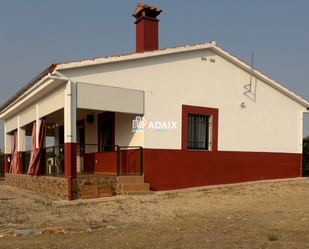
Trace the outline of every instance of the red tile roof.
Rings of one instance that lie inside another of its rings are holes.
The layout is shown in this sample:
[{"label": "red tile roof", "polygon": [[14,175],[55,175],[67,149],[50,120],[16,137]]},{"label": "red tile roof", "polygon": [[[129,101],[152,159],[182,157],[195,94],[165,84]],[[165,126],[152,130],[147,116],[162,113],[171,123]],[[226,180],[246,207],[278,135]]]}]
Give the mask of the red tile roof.
[{"label": "red tile roof", "polygon": [[153,6],[145,5],[147,4],[137,3],[137,7],[143,7],[144,9],[148,9],[153,10],[158,12],[162,12],[162,10],[157,8]]},{"label": "red tile roof", "polygon": [[137,3],[137,7],[132,16],[136,17],[141,11],[145,10],[149,10],[157,12],[157,15],[159,15],[162,10],[157,8],[153,6],[145,5],[147,4]]}]

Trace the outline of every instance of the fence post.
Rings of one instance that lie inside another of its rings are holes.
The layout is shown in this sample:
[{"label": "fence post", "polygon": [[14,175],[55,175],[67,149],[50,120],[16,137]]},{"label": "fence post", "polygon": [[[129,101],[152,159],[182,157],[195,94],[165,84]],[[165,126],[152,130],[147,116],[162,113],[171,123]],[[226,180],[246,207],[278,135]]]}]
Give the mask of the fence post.
[{"label": "fence post", "polygon": [[140,147],[140,175],[143,175],[143,147]]}]

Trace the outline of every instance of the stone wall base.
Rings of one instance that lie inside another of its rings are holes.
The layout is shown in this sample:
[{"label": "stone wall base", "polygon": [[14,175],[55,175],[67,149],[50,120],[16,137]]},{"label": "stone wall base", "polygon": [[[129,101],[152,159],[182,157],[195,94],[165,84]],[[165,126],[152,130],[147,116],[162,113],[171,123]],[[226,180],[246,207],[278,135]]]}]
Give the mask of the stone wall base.
[{"label": "stone wall base", "polygon": [[[23,189],[28,190],[32,192],[50,197],[59,199],[68,200],[68,179],[64,178],[47,176],[36,176],[17,174],[13,175],[9,174],[5,174],[5,184]],[[105,183],[110,183],[112,192],[112,196],[113,195],[121,194],[119,187],[117,184],[117,176],[102,176],[102,177],[74,179],[72,180],[73,200],[80,199],[81,197],[81,185],[93,185]]]},{"label": "stone wall base", "polygon": [[60,199],[68,200],[68,179],[56,177],[44,176],[36,176],[17,174],[12,175],[10,174],[5,174],[5,184],[34,192],[35,193],[55,198]]}]

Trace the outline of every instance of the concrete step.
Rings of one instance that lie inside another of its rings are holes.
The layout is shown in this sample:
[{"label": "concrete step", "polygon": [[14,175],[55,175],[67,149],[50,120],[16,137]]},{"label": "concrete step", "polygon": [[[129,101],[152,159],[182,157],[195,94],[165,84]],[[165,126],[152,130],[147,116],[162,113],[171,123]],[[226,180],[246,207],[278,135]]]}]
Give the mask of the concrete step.
[{"label": "concrete step", "polygon": [[122,186],[122,190],[123,192],[132,191],[149,191],[149,184],[147,183],[124,183],[126,184],[121,184]]},{"label": "concrete step", "polygon": [[144,176],[119,176],[118,178],[117,176],[118,182],[118,184],[122,184],[137,183],[144,183]]},{"label": "concrete step", "polygon": [[151,195],[155,193],[151,191],[126,191],[125,194],[130,196],[135,195]]}]

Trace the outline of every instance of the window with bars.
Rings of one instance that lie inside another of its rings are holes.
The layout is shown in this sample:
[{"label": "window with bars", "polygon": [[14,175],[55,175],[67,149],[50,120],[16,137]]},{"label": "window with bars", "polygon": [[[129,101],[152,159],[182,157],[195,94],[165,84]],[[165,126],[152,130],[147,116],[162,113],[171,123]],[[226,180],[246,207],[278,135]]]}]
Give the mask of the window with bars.
[{"label": "window with bars", "polygon": [[211,115],[207,115],[193,114],[189,113],[188,116],[188,132],[187,149],[194,150],[211,150],[211,135],[212,117]]}]

